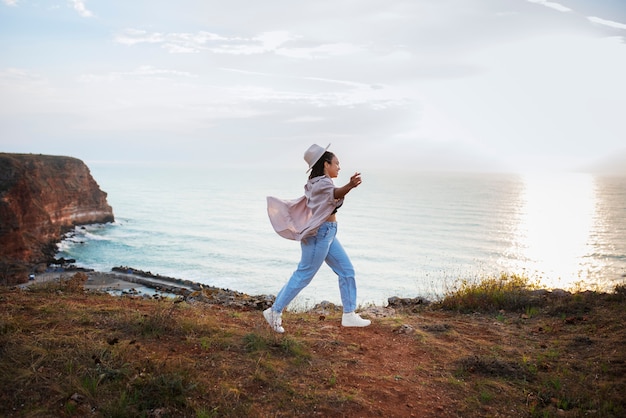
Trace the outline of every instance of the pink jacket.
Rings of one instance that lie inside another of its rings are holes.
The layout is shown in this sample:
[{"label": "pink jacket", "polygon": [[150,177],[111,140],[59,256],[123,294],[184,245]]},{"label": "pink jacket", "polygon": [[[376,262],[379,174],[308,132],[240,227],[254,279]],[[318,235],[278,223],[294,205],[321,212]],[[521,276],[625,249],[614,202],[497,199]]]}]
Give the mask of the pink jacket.
[{"label": "pink jacket", "polygon": [[319,227],[332,213],[335,209],[343,203],[343,199],[334,199],[334,193],[335,187],[332,179],[326,176],[320,176],[309,180],[304,187],[305,195],[297,199],[285,200],[270,196],[267,197],[267,208],[270,221],[275,231],[281,236],[285,238],[299,241],[309,236],[315,235]]}]

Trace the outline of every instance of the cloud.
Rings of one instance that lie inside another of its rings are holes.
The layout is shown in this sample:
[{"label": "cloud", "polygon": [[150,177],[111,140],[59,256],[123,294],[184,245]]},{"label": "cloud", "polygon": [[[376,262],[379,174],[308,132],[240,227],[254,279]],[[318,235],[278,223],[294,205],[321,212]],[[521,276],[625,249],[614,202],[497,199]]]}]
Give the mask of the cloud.
[{"label": "cloud", "polygon": [[312,81],[323,83],[335,84],[358,88],[364,88],[381,89],[385,86],[377,85],[372,86],[372,85],[351,81],[318,77],[304,76],[300,76],[277,74],[266,73],[255,71],[243,70],[231,68],[221,68],[222,70],[245,75],[282,78],[287,78]]},{"label": "cloud", "polygon": [[39,79],[39,77],[25,70],[17,68],[8,68],[0,72],[0,81],[11,81],[30,80]]},{"label": "cloud", "polygon": [[598,17],[588,17],[589,21],[593,23],[602,25],[613,28],[618,29],[626,30],[626,24],[608,20],[602,19]]},{"label": "cloud", "polygon": [[203,51],[208,51],[216,53],[230,54],[234,55],[260,53],[277,47],[284,41],[285,37],[272,36],[272,33],[262,34],[256,38],[236,37],[226,37],[213,33],[204,31],[200,31],[196,33],[163,33],[155,32],[151,33],[144,30],[134,29],[128,29],[115,37],[115,41],[119,43],[131,46],[145,43],[152,44],[161,44],[168,52],[175,53],[193,53]]},{"label": "cloud", "polygon": [[85,4],[85,0],[69,0],[72,4],[74,9],[77,11],[80,16],[85,17],[92,17],[94,16],[92,12],[86,8]]},{"label": "cloud", "polygon": [[[591,22],[596,24],[601,25],[615,29],[619,29],[626,30],[626,24],[594,16],[590,16],[586,18]],[[525,0],[531,3],[538,4],[551,8],[558,11],[565,12],[573,12],[578,15],[574,10],[568,7],[562,5],[558,3],[552,2],[545,0]]]},{"label": "cloud", "polygon": [[170,78],[170,76],[179,77],[194,78],[198,76],[189,72],[156,68],[156,67],[148,65],[143,65],[132,71],[124,72],[113,72],[104,75],[92,74],[81,75],[79,78],[79,82],[93,82],[112,81],[127,78],[131,78],[135,79],[140,78],[149,79],[147,78],[158,79]]},{"label": "cloud", "polygon": [[558,11],[565,12],[570,12],[573,10],[569,8],[558,3],[548,1],[544,0],[527,0],[528,2],[542,5],[553,9]]},{"label": "cloud", "polygon": [[[401,89],[397,89],[387,85],[362,83],[348,80],[334,79],[318,77],[266,73],[228,68],[220,68],[224,71],[255,77],[270,78],[278,81],[267,84],[276,87],[268,88],[258,88],[252,87],[254,80],[250,81],[251,86],[245,87],[239,94],[245,95],[249,100],[258,101],[272,101],[284,103],[308,103],[319,108],[325,108],[339,106],[362,106],[372,109],[385,109],[406,106],[411,100],[411,96]],[[292,89],[277,87],[283,84],[298,86]]]},{"label": "cloud", "polygon": [[257,55],[270,53],[293,58],[308,59],[316,59],[335,56],[343,56],[358,53],[366,49],[362,46],[344,42],[333,42],[312,44],[312,41],[302,41],[301,37],[284,30],[262,32],[251,37],[241,36],[224,36],[214,33],[203,31],[192,33],[171,33],[149,32],[138,29],[127,29],[115,37],[115,41],[122,44],[131,46],[141,44],[159,44],[170,53],[196,53],[205,51],[216,54],[233,55]]},{"label": "cloud", "polygon": [[[30,94],[44,93],[50,89],[49,83],[47,79],[39,74],[26,70],[18,68],[7,68],[7,69],[0,71],[0,88],[4,93],[10,91],[22,93],[15,97],[24,97],[21,95],[27,92]],[[9,104],[9,101],[0,101],[0,105],[5,103]],[[6,97],[12,97],[8,92]]]},{"label": "cloud", "polygon": [[324,118],[323,118],[319,116],[313,116],[303,115],[305,116],[300,116],[294,117],[290,119],[285,120],[285,123],[316,123],[324,121]]},{"label": "cloud", "polygon": [[353,54],[361,52],[365,50],[365,48],[360,46],[348,43],[331,43],[310,47],[302,47],[280,48],[275,51],[278,55],[283,55],[288,57],[306,59],[314,59],[335,56],[340,56]]},{"label": "cloud", "polygon": [[[596,5],[596,0],[535,0],[500,2],[492,0],[457,0],[421,2],[406,0],[382,3],[378,0],[307,2],[292,8],[287,2],[254,3],[226,2],[218,4],[194,0],[97,3],[60,1],[69,15],[95,16],[86,9],[97,4],[98,25],[67,25],[61,12],[48,15],[50,25],[32,25],[28,9],[14,15],[22,20],[7,27],[7,41],[16,44],[0,56],[0,130],[19,139],[30,135],[46,144],[86,143],[101,144],[152,148],[151,140],[162,140],[164,156],[187,149],[191,157],[197,155],[196,149],[218,140],[235,157],[243,141],[280,141],[284,144],[319,141],[353,145],[376,156],[400,154],[409,163],[424,153],[427,161],[449,148],[458,155],[471,152],[506,163],[511,155],[522,162],[537,155],[578,156],[586,143],[585,155],[610,152],[624,126],[620,112],[624,107],[624,53],[623,16]],[[25,37],[9,32],[30,23],[36,35]],[[21,0],[0,0],[25,9]],[[608,16],[614,21],[589,16]]]},{"label": "cloud", "polygon": [[16,0],[3,0],[3,4],[4,3],[9,6],[17,6],[18,1]]}]

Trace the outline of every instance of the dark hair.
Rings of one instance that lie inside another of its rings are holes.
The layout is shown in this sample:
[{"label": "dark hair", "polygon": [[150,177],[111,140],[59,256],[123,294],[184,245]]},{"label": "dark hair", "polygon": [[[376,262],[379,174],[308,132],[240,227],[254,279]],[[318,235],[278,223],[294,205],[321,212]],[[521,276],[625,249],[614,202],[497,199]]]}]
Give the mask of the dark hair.
[{"label": "dark hair", "polygon": [[324,163],[332,163],[332,159],[336,156],[330,151],[326,151],[318,161],[313,165],[309,178],[310,179],[324,175]]}]

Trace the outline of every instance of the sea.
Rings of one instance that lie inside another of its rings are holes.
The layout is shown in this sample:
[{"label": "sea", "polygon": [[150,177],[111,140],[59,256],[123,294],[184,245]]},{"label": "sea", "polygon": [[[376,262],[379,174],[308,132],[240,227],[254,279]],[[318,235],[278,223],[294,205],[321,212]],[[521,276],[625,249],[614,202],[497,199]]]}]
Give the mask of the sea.
[{"label": "sea", "polygon": [[[357,271],[358,302],[361,306],[385,304],[390,296],[438,299],[462,283],[517,273],[547,288],[609,290],[626,281],[626,178],[575,173],[511,174],[364,170],[362,185],[350,192],[338,213],[338,235]],[[244,168],[231,169],[177,164],[88,162],[93,178],[107,194],[115,215],[115,223],[75,227],[58,246],[58,257],[76,259],[76,266],[107,272],[118,265],[256,295],[275,295],[289,278],[300,258],[300,243],[279,237],[272,229],[267,215],[266,196],[294,199],[302,195],[307,176],[304,170]],[[325,264],[289,308],[306,310],[323,301],[340,304],[337,278]],[[334,184],[344,185],[352,173],[342,171]]]}]

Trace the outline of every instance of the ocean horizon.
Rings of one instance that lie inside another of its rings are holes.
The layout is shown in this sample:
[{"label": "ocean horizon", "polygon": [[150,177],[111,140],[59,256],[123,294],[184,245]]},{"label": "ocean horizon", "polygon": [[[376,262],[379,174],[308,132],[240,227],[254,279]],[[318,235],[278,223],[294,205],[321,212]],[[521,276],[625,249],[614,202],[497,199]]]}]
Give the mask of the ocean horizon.
[{"label": "ocean horizon", "polygon": [[[609,290],[626,279],[626,177],[597,176],[579,173],[521,174],[387,171],[363,171],[363,184],[351,192],[338,214],[338,237],[350,256],[357,272],[358,304],[384,305],[390,296],[437,298],[461,280],[477,280],[502,274],[521,274],[547,288],[572,288]],[[57,256],[75,259],[77,266],[106,272],[117,266],[127,266],[150,272],[250,294],[277,294],[298,264],[300,253],[299,243],[282,238],[274,232],[267,216],[265,197],[270,195],[286,199],[301,197],[307,177],[303,170],[238,169],[234,170],[165,164],[89,163],[91,173],[107,196],[117,221],[111,224],[79,226],[60,243]],[[308,308],[324,300],[340,304],[336,277],[326,265],[289,308]],[[338,186],[347,183],[350,173],[344,169],[334,183]]]}]

